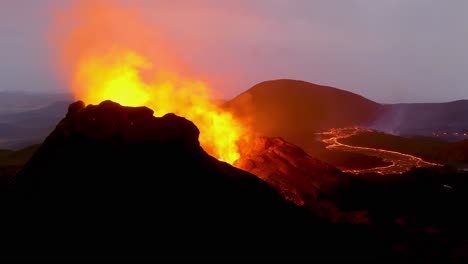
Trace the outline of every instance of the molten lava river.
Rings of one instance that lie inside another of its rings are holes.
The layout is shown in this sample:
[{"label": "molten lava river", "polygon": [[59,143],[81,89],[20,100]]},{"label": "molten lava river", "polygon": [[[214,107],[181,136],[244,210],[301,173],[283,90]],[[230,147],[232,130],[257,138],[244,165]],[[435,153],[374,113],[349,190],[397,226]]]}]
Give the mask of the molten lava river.
[{"label": "molten lava river", "polygon": [[386,161],[391,162],[391,164],[387,166],[378,167],[360,170],[346,170],[344,171],[357,174],[362,173],[370,173],[372,172],[382,174],[403,173],[414,167],[422,167],[441,166],[441,164],[432,163],[411,155],[398,152],[381,149],[365,147],[354,146],[343,144],[339,140],[353,136],[363,132],[370,132],[371,130],[355,127],[350,128],[337,128],[324,132],[318,134],[324,137],[321,141],[327,144],[326,149],[353,152],[364,154],[370,156],[374,156],[379,157]]}]

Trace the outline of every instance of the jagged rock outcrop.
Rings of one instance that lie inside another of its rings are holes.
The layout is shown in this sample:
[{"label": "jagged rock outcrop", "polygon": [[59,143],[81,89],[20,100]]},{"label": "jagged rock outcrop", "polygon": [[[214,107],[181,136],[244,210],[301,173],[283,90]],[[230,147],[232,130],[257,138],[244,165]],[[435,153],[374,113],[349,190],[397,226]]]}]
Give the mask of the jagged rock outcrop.
[{"label": "jagged rock outcrop", "polygon": [[369,223],[365,212],[342,212],[334,203],[332,199],[342,188],[350,186],[350,178],[344,173],[330,165],[312,157],[306,153],[300,148],[287,142],[281,138],[273,138],[259,137],[255,141],[251,149],[240,158],[234,165],[253,174],[264,180],[281,193],[284,198],[298,205],[310,209],[320,216],[337,222]]},{"label": "jagged rock outcrop", "polygon": [[107,101],[95,106],[76,102],[70,106],[68,113],[16,177],[17,199],[3,212],[11,217],[1,218],[2,226],[8,226],[1,238],[0,256],[89,256],[185,259],[189,258],[284,257],[323,259],[360,258],[378,254],[371,232],[361,228],[328,224],[306,210],[286,201],[269,185],[253,175],[209,156],[199,145],[197,127],[190,121],[170,113],[157,119],[150,109],[144,107],[130,108]]}]

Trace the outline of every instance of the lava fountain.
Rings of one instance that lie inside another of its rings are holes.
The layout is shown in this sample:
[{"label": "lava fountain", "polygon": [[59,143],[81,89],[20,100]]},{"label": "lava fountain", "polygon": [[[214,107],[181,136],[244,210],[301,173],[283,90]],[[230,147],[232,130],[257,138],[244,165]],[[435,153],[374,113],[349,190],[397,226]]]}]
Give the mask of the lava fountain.
[{"label": "lava fountain", "polygon": [[70,9],[59,12],[52,31],[52,42],[56,47],[60,55],[59,67],[61,75],[70,85],[74,96],[88,104],[97,104],[105,100],[111,100],[126,106],[146,106],[154,110],[155,116],[173,113],[185,117],[195,123],[200,131],[200,143],[205,150],[212,155],[231,164],[240,157],[239,148],[248,137],[248,129],[229,113],[219,107],[213,100],[213,92],[205,82],[189,76],[185,67],[170,48],[156,32],[154,26],[144,20],[144,16],[137,10],[127,6],[116,6],[114,2],[77,1]]}]

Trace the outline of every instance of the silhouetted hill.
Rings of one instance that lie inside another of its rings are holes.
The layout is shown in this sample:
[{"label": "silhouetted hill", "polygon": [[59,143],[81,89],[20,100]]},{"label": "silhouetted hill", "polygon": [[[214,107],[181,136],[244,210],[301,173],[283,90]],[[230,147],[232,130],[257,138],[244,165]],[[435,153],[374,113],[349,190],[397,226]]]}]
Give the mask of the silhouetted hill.
[{"label": "silhouetted hill", "polygon": [[41,143],[46,138],[48,134],[52,132],[55,126],[66,113],[69,102],[62,101],[58,101],[41,108],[17,113],[3,114],[0,115],[0,148],[13,149],[20,149],[29,145]]},{"label": "silhouetted hill", "polygon": [[378,114],[381,107],[380,105],[361,96],[346,91],[331,87],[318,85],[302,81],[285,79],[262,82],[254,86],[228,102],[225,105],[234,115],[247,122],[259,135],[273,137],[280,136],[293,143],[303,147],[309,142],[314,132],[317,132],[332,128],[360,125],[364,126],[374,121]]},{"label": "silhouetted hill", "polygon": [[66,93],[43,93],[39,92],[17,91],[0,91],[0,115],[25,112],[42,108],[49,106],[55,102],[62,101],[66,101],[70,104],[73,100],[73,95]]},{"label": "silhouetted hill", "polygon": [[468,139],[468,100],[462,100],[444,103],[378,104],[359,95],[335,88],[296,80],[273,80],[259,83],[226,103],[225,106],[236,115],[248,123],[262,136],[280,136],[304,148],[312,132],[321,131],[331,128],[351,126],[361,126],[370,127],[380,131],[393,134],[415,136],[437,136],[445,139],[458,140]]},{"label": "silhouetted hill", "polygon": [[80,101],[71,105],[67,115],[57,126],[17,176],[13,194],[0,200],[4,214],[10,216],[1,218],[1,226],[8,226],[1,235],[0,256],[21,257],[58,255],[64,257],[106,257],[191,259],[204,258],[254,259],[281,257],[322,259],[336,259],[371,258],[382,253],[367,229],[326,223],[304,209],[286,201],[270,186],[252,174],[233,167],[210,156],[200,146],[198,140],[199,131],[192,122],[171,113],[157,119],[153,115],[153,111],[145,107],[131,108],[107,101],[95,106],[86,106]]},{"label": "silhouetted hill", "polygon": [[37,109],[15,113],[8,114],[4,114],[0,115],[0,120],[4,123],[18,123],[22,122],[27,123],[32,123],[37,126],[39,125],[43,125],[43,122],[51,123],[51,118],[55,119],[59,118],[57,122],[57,119],[55,123],[56,125],[60,120],[66,113],[70,102],[66,101],[57,101],[45,106]]},{"label": "silhouetted hill", "polygon": [[457,140],[468,139],[468,99],[444,103],[427,103],[401,104],[385,105],[382,113],[371,127],[384,132],[393,134],[415,136],[415,135],[426,136],[437,136],[441,138],[452,140]]}]

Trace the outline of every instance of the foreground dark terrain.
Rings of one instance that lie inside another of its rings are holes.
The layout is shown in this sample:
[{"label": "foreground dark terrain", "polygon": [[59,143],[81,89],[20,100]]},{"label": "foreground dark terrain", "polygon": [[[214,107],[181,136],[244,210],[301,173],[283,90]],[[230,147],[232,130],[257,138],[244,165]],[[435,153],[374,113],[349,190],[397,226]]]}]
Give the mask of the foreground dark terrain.
[{"label": "foreground dark terrain", "polygon": [[316,216],[309,211],[286,201],[270,186],[250,173],[237,169],[206,154],[198,143],[198,130],[189,120],[169,114],[157,119],[149,108],[126,108],[106,100],[98,106],[85,107],[81,101],[71,105],[67,115],[13,180],[9,190],[2,193],[2,207],[8,218],[2,218],[2,225],[9,227],[2,236],[2,258],[16,258],[61,256],[70,258],[83,257],[125,257],[182,259],[187,257],[262,258],[283,257],[320,259],[366,259],[386,255],[385,247],[380,247],[367,226],[332,224]]},{"label": "foreground dark terrain", "polygon": [[7,217],[2,218],[1,224],[8,227],[2,237],[1,257],[17,259],[59,256],[65,258],[83,257],[175,259],[196,258],[268,258],[345,260],[438,261],[462,262],[467,260],[468,236],[464,211],[468,190],[468,175],[447,167],[417,168],[403,174],[349,174],[311,156],[300,148],[280,138],[258,138],[253,146],[236,164],[241,170],[209,156],[199,145],[197,127],[190,121],[172,114],[156,118],[151,110],[145,107],[129,108],[107,101],[97,106],[85,106],[81,101],[70,105],[68,113],[40,147],[35,146],[18,151],[0,151],[2,209]]}]

